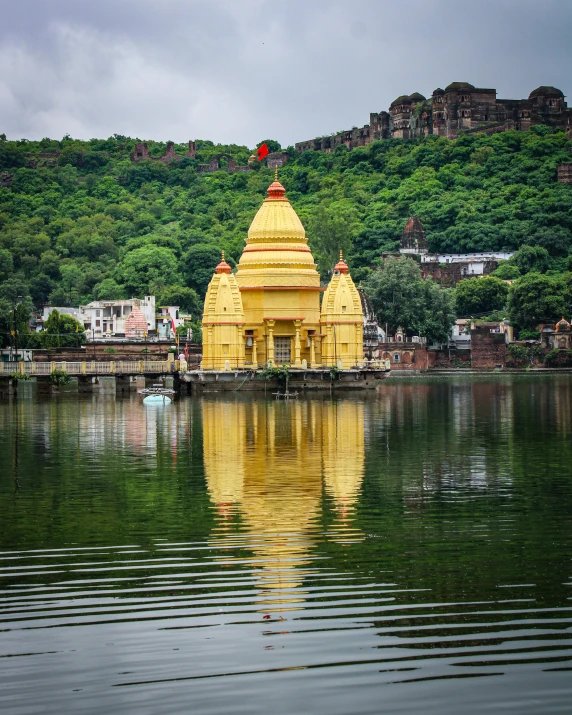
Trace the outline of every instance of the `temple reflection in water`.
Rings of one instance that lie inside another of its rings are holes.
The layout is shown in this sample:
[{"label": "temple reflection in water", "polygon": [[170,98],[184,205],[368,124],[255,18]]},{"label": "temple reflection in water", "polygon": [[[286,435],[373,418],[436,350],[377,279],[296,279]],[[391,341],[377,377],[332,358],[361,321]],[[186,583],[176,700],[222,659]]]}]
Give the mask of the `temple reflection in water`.
[{"label": "temple reflection in water", "polygon": [[241,547],[254,555],[261,611],[281,611],[299,607],[306,595],[302,585],[305,578],[312,573],[313,549],[321,524],[323,491],[332,500],[336,518],[326,537],[346,544],[359,539],[360,535],[351,522],[364,474],[364,402],[313,400],[285,403],[255,400],[204,400],[202,408],[204,463],[209,494],[216,510],[217,526],[212,535],[218,549],[225,544],[230,548],[224,559],[241,560],[236,554]]}]

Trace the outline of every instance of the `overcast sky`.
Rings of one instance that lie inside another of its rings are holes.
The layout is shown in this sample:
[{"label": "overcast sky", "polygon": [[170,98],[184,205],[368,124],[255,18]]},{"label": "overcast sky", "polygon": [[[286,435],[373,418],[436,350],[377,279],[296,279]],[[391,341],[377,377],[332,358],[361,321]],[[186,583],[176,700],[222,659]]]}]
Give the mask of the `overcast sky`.
[{"label": "overcast sky", "polygon": [[396,96],[417,91],[427,96],[437,87],[459,80],[497,89],[499,98],[523,98],[540,84],[554,85],[572,96],[572,0],[0,0],[0,128],[10,139],[72,136],[84,139],[121,134],[147,139],[183,141],[196,138],[254,146],[264,138],[275,138],[284,145],[368,123],[370,111],[384,111]]}]

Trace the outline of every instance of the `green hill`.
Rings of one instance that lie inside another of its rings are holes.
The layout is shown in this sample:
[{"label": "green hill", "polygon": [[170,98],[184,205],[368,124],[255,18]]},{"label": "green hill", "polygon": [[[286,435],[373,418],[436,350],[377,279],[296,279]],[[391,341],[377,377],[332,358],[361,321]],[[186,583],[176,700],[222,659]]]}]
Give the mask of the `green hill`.
[{"label": "green hill", "polygon": [[[186,157],[167,166],[157,161],[132,162],[129,157],[136,140],[116,135],[106,140],[0,141],[0,300],[6,311],[18,296],[32,304],[76,305],[92,300],[156,293],[162,302],[176,300],[195,313],[222,248],[231,262],[239,258],[250,223],[273,177],[263,163],[248,173],[198,173],[197,165],[224,151],[244,165],[252,152],[246,147],[197,141],[197,160]],[[527,132],[512,131],[489,136],[465,136],[454,141],[431,136],[421,140],[384,140],[350,152],[344,146],[331,154],[307,152],[296,156],[289,148],[290,162],[279,171],[291,202],[302,219],[324,278],[342,247],[356,279],[363,279],[385,251],[395,249],[408,216],[418,215],[426,228],[431,251],[460,252],[517,248],[526,243],[548,249],[547,272],[564,272],[572,245],[572,186],[556,182],[557,164],[571,159],[572,142],[562,133],[552,133],[548,127],[536,127]],[[165,144],[149,142],[151,156],[160,157],[165,150]],[[175,145],[182,158],[187,145]]]}]

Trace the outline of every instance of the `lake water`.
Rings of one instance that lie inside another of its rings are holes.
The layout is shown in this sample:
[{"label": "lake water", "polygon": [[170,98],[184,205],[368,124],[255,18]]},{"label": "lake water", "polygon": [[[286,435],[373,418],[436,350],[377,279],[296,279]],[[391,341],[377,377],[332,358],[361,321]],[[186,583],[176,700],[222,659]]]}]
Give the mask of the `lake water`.
[{"label": "lake water", "polygon": [[167,714],[370,713],[570,713],[572,694],[572,379],[567,376],[389,379],[373,394],[342,397],[315,396],[288,403],[238,395],[183,399],[165,407],[144,407],[138,398],[77,397],[25,398],[0,403],[0,709],[3,715],[107,713]]}]

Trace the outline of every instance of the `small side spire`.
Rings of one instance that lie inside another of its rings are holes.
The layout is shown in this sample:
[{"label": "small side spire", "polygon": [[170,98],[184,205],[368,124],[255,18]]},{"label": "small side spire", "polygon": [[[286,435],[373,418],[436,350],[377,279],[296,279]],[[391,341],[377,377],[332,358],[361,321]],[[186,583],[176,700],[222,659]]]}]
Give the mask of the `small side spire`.
[{"label": "small side spire", "polygon": [[225,260],[225,253],[222,249],[221,256],[221,262],[217,265],[214,272],[218,274],[223,273],[230,274],[232,270],[230,266]]},{"label": "small side spire", "polygon": [[340,252],[340,256],[339,261],[334,267],[334,272],[338,272],[343,274],[347,274],[349,271],[349,269],[346,262],[345,262],[343,258],[343,253],[341,249]]}]

